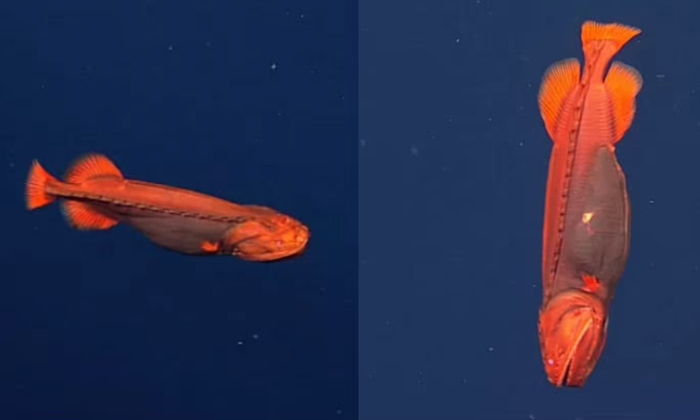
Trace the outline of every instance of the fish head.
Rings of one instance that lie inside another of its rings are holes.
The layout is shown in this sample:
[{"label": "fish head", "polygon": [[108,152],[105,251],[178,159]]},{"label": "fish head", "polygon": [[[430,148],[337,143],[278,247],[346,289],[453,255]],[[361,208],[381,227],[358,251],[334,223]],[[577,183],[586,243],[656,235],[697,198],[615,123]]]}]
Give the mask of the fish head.
[{"label": "fish head", "polygon": [[542,355],[546,373],[550,382],[555,386],[582,387],[594,369],[601,355],[606,342],[608,321],[607,306],[595,295],[581,290],[573,289],[557,294],[541,309],[539,319],[539,333]]},{"label": "fish head", "polygon": [[225,235],[225,247],[234,255],[244,260],[261,262],[274,261],[298,255],[302,253],[305,249],[310,237],[310,231],[305,225],[291,217],[280,214],[275,214],[262,217],[250,218],[230,228]]}]

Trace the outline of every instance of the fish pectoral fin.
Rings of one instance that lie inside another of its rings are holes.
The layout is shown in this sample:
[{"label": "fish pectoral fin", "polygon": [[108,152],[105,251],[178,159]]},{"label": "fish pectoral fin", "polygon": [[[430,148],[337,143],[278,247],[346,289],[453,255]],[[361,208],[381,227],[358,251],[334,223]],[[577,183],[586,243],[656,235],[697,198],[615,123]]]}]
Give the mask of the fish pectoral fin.
[{"label": "fish pectoral fin", "polygon": [[615,142],[619,142],[630,127],[634,117],[636,109],[636,97],[643,84],[643,79],[639,72],[632,67],[617,61],[612,63],[605,80],[605,86],[611,97],[612,101],[615,120]]},{"label": "fish pectoral fin", "polygon": [[601,286],[600,282],[598,278],[592,275],[586,274],[582,275],[582,279],[584,283],[584,290],[588,292],[593,293],[597,292],[601,287]]},{"label": "fish pectoral fin", "polygon": [[70,200],[66,200],[61,203],[62,212],[65,218],[72,227],[79,230],[107,230],[117,225],[118,221],[101,213],[88,204],[83,202]]},{"label": "fish pectoral fin", "polygon": [[544,74],[538,97],[539,108],[549,136],[554,139],[555,130],[564,102],[568,96],[578,84],[580,79],[580,64],[578,60],[574,58],[570,58],[555,63],[550,66]]},{"label": "fish pectoral fin", "polygon": [[89,179],[105,177],[109,177],[122,179],[124,178],[121,172],[111,160],[105,156],[100,154],[88,154],[76,160],[66,173],[64,177],[66,183],[81,184]]},{"label": "fish pectoral fin", "polygon": [[218,242],[204,241],[201,246],[202,251],[213,254],[218,253],[221,249],[221,244]]}]

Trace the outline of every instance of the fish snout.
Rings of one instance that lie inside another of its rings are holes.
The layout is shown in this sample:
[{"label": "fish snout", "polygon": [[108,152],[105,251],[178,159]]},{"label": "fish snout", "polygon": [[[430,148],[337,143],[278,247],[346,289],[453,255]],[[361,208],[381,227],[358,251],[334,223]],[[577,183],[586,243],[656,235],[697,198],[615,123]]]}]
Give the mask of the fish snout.
[{"label": "fish snout", "polygon": [[595,295],[579,290],[569,290],[554,296],[540,312],[539,325],[539,331],[542,355],[546,373],[550,382],[557,387],[582,387],[594,369],[601,355],[606,341],[608,320],[606,307]]},{"label": "fish snout", "polygon": [[300,223],[296,231],[295,236],[294,243],[302,248],[306,246],[310,238],[310,232],[307,226]]},{"label": "fish snout", "polygon": [[310,236],[309,229],[304,225],[284,215],[284,218],[272,219],[276,223],[266,224],[255,221],[250,223],[242,230],[240,226],[233,229],[231,237],[234,255],[246,260],[263,262],[280,260],[299,255],[304,252]]},{"label": "fish snout", "polygon": [[280,234],[276,242],[276,251],[291,256],[297,255],[303,253],[309,240],[310,236],[309,228],[299,222],[297,222]]}]

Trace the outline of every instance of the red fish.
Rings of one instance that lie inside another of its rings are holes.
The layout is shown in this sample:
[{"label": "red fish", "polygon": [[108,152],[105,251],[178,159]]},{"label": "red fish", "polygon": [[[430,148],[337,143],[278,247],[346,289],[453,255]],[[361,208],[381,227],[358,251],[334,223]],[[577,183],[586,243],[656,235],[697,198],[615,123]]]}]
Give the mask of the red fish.
[{"label": "red fish", "polygon": [[585,22],[582,27],[582,39],[585,62],[582,70],[577,59],[567,59],[554,64],[545,73],[539,95],[539,107],[548,133],[554,143],[550,163],[546,200],[543,239],[543,298],[539,319],[539,333],[543,361],[549,381],[556,386],[582,387],[596,366],[606,342],[610,307],[616,286],[621,278],[628,258],[630,237],[630,208],[625,176],[616,158],[615,148],[631,125],[636,110],[635,99],[642,86],[642,77],[635,69],[612,59],[629,41],[640,33],[639,29],[619,24]]},{"label": "red fish", "polygon": [[61,198],[63,214],[72,227],[82,230],[107,230],[122,222],[131,226],[144,234],[153,242],[169,250],[190,255],[233,255],[248,261],[274,261],[302,253],[306,246],[310,235],[308,228],[296,220],[266,207],[249,205],[240,205],[200,193],[168,186],[126,179],[112,161],[103,155],[93,154],[79,159],[68,171],[63,182],[54,178],[35,160],[31,166],[26,187],[26,204],[29,211],[46,206]]}]

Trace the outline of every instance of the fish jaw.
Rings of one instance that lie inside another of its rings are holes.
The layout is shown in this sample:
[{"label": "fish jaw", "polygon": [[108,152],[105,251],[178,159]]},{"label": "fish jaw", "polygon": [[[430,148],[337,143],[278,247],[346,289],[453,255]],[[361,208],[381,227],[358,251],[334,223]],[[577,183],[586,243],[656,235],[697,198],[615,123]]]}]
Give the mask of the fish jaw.
[{"label": "fish jaw", "polygon": [[265,222],[250,220],[232,228],[227,233],[227,248],[231,250],[231,254],[247,261],[264,262],[276,261],[293,257],[302,254],[306,248],[310,237],[310,231],[305,225],[287,216],[281,216]]},{"label": "fish jaw", "polygon": [[540,311],[539,324],[539,334],[542,354],[545,370],[550,382],[557,387],[582,387],[593,371],[603,351],[607,337],[608,313],[607,308],[599,298],[592,294],[581,290],[571,289],[555,295]]}]

